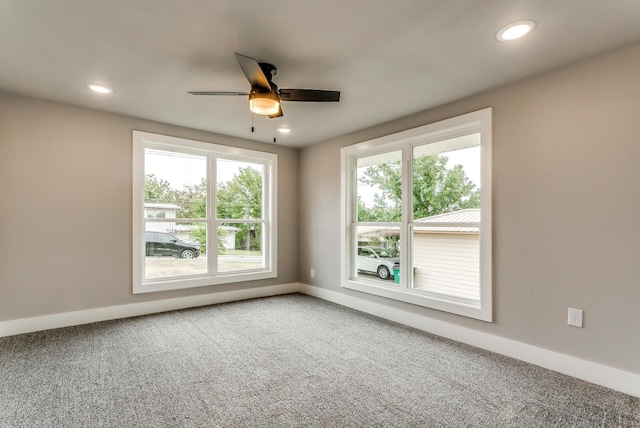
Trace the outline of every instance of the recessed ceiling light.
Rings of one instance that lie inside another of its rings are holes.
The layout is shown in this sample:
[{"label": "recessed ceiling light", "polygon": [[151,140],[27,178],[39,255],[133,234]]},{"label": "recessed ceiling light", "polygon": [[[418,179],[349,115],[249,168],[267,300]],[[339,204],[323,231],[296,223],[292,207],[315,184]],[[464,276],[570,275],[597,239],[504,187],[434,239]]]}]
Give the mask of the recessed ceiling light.
[{"label": "recessed ceiling light", "polygon": [[100,93],[105,94],[114,93],[113,89],[106,86],[97,84],[90,83],[85,86],[90,89],[92,89],[90,90]]},{"label": "recessed ceiling light", "polygon": [[287,127],[280,127],[276,130],[279,132],[285,134],[287,134],[291,132],[291,129]]},{"label": "recessed ceiling light", "polygon": [[504,27],[497,33],[497,39],[501,41],[509,41],[517,39],[531,32],[535,27],[535,22],[528,20],[521,21],[515,22]]}]

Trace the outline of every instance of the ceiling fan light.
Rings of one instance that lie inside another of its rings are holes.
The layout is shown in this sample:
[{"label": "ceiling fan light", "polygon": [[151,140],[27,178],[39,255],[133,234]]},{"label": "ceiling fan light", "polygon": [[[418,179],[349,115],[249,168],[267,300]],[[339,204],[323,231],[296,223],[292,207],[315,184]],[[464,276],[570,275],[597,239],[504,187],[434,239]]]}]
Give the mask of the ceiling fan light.
[{"label": "ceiling fan light", "polygon": [[260,92],[252,90],[249,95],[249,102],[250,110],[254,113],[262,115],[272,115],[277,114],[280,108],[280,101],[278,95],[272,92]]}]

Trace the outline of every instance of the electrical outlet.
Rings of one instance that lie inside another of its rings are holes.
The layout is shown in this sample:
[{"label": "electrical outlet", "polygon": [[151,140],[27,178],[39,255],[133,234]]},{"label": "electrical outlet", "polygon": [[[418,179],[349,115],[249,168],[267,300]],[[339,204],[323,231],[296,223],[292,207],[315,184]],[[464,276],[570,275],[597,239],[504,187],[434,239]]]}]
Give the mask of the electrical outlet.
[{"label": "electrical outlet", "polygon": [[315,269],[310,269],[310,277],[313,278],[315,277]]},{"label": "electrical outlet", "polygon": [[568,311],[568,325],[577,327],[582,328],[583,326],[583,310],[579,309],[569,308]]}]

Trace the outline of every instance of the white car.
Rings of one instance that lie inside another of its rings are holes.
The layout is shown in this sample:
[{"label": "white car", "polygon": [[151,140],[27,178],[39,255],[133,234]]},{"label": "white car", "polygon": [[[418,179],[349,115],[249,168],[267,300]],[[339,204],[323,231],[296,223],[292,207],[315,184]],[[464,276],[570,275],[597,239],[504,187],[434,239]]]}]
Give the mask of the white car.
[{"label": "white car", "polygon": [[394,251],[389,249],[385,249],[378,247],[358,247],[357,266],[357,271],[377,274],[382,279],[389,279],[393,278],[393,269],[399,269],[399,259]]}]

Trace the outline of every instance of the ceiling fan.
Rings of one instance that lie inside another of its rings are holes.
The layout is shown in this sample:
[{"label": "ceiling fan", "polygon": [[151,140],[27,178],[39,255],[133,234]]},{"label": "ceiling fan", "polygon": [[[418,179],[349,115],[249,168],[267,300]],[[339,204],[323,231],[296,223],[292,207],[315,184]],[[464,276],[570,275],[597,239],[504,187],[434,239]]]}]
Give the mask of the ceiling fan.
[{"label": "ceiling fan", "polygon": [[277,69],[273,64],[258,61],[253,58],[238,53],[234,53],[241,68],[251,85],[251,90],[247,92],[196,91],[188,92],[194,95],[225,95],[248,96],[250,110],[254,113],[274,118],[283,116],[280,101],[314,102],[338,102],[340,98],[340,92],[331,90],[307,89],[279,89],[272,79],[277,73]]}]

